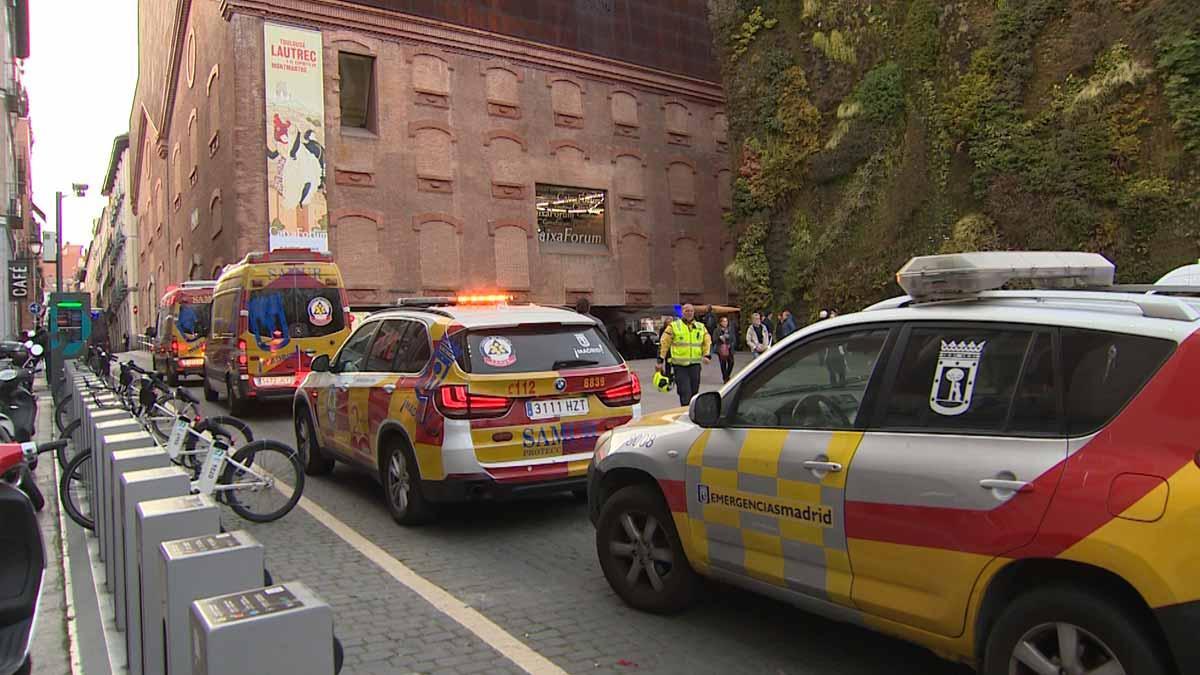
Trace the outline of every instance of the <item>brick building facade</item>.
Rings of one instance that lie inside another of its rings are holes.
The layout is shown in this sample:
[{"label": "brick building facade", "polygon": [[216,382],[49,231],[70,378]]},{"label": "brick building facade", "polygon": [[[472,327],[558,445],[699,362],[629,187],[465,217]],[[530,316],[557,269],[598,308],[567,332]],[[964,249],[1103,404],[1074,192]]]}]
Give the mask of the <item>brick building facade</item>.
[{"label": "brick building facade", "polygon": [[[328,245],[348,281],[352,303],[391,302],[396,296],[483,288],[504,290],[535,302],[564,303],[584,295],[600,306],[641,306],[693,300],[720,303],[729,300],[722,271],[735,249],[721,218],[731,201],[723,100],[709,43],[704,0],[530,0],[501,11],[485,0],[439,3],[410,0],[142,0],[139,12],[139,77],[130,124],[130,194],[139,242],[139,305],[150,309],[167,286],[185,279],[213,278],[224,265],[268,246],[267,126],[264,93],[264,22],[279,23],[321,31],[324,64],[325,192],[328,204]],[[584,200],[592,217],[602,209],[595,233],[583,237],[538,216],[539,210]],[[143,327],[154,318],[142,312]]]}]

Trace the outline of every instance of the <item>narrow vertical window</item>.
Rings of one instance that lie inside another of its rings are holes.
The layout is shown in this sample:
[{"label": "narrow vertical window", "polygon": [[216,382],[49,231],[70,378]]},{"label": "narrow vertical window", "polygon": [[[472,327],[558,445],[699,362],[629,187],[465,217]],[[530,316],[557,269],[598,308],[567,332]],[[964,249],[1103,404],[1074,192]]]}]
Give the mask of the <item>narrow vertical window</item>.
[{"label": "narrow vertical window", "polygon": [[374,105],[373,75],[375,59],[369,56],[339,52],[340,98],[341,126],[345,128],[369,129]]}]

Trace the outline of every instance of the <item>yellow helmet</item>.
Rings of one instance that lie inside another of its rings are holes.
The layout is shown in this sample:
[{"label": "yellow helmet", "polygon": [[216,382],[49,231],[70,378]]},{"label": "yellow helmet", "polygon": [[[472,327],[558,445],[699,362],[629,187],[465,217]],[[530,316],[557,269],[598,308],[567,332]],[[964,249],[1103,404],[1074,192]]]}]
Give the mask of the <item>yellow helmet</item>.
[{"label": "yellow helmet", "polygon": [[672,384],[671,378],[660,372],[655,372],[653,376],[653,384],[659,391],[664,393],[669,392]]}]

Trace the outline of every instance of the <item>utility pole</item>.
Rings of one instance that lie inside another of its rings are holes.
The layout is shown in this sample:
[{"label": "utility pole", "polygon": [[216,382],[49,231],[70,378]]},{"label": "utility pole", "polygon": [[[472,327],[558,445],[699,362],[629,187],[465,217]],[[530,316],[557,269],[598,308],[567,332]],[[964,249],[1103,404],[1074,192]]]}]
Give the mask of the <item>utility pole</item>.
[{"label": "utility pole", "polygon": [[62,278],[62,209],[63,193],[60,191],[56,191],[56,219],[55,223],[56,235],[55,265],[56,277],[56,290],[59,294],[63,291]]}]

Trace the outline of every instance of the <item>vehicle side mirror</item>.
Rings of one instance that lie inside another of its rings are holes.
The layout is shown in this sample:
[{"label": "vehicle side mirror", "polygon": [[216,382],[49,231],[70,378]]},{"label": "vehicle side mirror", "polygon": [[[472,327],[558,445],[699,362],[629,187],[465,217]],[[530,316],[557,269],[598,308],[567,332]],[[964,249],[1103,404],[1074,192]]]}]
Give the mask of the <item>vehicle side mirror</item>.
[{"label": "vehicle side mirror", "polygon": [[328,355],[322,354],[313,359],[310,365],[311,372],[330,372],[330,359]]},{"label": "vehicle side mirror", "polygon": [[689,417],[693,423],[704,428],[712,428],[717,426],[721,414],[722,400],[719,392],[714,392],[701,393],[691,401],[689,408]]}]

